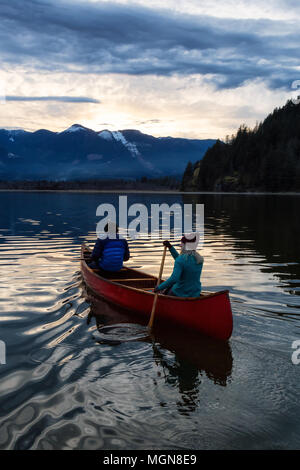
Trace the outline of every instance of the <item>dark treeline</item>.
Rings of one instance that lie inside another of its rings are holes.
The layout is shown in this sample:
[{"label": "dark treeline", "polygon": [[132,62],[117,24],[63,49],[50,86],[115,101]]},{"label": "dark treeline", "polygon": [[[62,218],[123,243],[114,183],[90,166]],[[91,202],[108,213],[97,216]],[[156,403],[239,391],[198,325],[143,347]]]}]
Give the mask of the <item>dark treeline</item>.
[{"label": "dark treeline", "polygon": [[138,179],[127,180],[125,179],[97,179],[66,181],[49,181],[45,180],[35,181],[24,180],[14,181],[0,181],[0,189],[35,190],[148,190],[178,190],[180,185],[180,181],[177,177],[165,176],[167,177],[155,178],[142,177]]},{"label": "dark treeline", "polygon": [[208,149],[202,160],[194,164],[188,163],[181,184],[181,191],[270,191],[274,192],[285,191],[300,191],[300,105],[289,101],[284,107],[275,109],[262,123],[258,124],[251,130],[244,125],[240,126],[236,135],[231,137],[227,136],[226,142],[217,141],[214,146]]}]

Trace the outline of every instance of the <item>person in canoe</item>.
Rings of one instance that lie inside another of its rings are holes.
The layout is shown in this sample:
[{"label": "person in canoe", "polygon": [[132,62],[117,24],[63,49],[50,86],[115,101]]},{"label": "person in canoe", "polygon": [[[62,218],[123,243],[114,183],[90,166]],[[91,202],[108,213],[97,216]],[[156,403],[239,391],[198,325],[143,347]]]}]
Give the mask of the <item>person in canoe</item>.
[{"label": "person in canoe", "polygon": [[129,260],[130,256],[129,248],[126,239],[120,237],[118,231],[118,226],[112,222],[108,222],[104,229],[107,234],[107,238],[98,238],[93,249],[90,260],[92,262],[88,265],[93,268],[99,268],[103,271],[116,272],[122,269],[123,265],[123,262]]},{"label": "person in canoe", "polygon": [[200,280],[204,259],[196,250],[199,242],[200,234],[198,233],[190,233],[182,237],[181,242],[181,250],[180,255],[167,239],[163,242],[164,246],[168,247],[171,254],[175,260],[174,268],[171,277],[154,289],[154,292],[172,296],[187,297],[199,297],[201,292],[201,284]]}]

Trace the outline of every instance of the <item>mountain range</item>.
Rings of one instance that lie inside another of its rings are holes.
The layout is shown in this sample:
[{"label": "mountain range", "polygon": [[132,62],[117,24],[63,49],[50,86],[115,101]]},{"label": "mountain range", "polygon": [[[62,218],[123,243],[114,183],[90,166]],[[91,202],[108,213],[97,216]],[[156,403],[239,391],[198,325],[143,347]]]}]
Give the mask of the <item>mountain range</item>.
[{"label": "mountain range", "polygon": [[0,180],[14,181],[21,180],[43,180],[62,181],[95,179],[153,177],[182,175],[188,161],[195,162],[201,159],[208,148],[216,142],[212,139],[203,140],[166,137],[154,137],[143,133],[137,130],[127,130],[117,131],[103,130],[99,132],[89,129],[79,124],[75,124],[61,132],[54,132],[42,129],[34,132],[30,132],[20,129],[16,130],[0,129]]}]

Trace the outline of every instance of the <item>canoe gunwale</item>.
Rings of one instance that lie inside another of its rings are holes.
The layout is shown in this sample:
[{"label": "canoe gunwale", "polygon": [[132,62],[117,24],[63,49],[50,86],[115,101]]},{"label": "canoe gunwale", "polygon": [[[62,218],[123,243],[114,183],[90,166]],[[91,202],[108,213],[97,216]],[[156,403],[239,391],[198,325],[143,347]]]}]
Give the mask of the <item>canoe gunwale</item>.
[{"label": "canoe gunwale", "polygon": [[[81,263],[85,265],[85,269],[87,270],[94,276],[109,284],[118,286],[128,290],[131,291],[141,292],[146,295],[154,296],[155,294],[154,292],[150,292],[141,288],[134,287],[125,285],[121,283],[106,278],[101,276],[101,275],[96,273],[93,269],[88,266],[84,257],[84,252],[88,251],[91,252],[89,248],[83,245],[81,249],[81,259],[82,257]],[[185,301],[200,301],[209,298],[225,294],[229,294],[229,290],[222,290],[224,291],[213,292],[205,294],[199,297],[181,297],[171,296],[163,294],[158,294],[158,296],[180,302]],[[157,279],[157,277],[149,275],[149,274],[142,271],[138,271],[131,268],[126,268],[137,272],[144,275],[149,279]],[[126,279],[123,280],[126,281]]]},{"label": "canoe gunwale", "polygon": [[[217,292],[204,294],[199,297],[192,297],[186,298],[159,294],[158,297],[156,317],[157,321],[170,322],[191,331],[197,331],[203,334],[225,341],[229,339],[232,333],[233,325],[233,320],[230,302],[229,291],[225,290]],[[152,307],[155,293],[140,287],[135,287],[117,282],[113,279],[108,279],[95,272],[87,265],[87,261],[84,256],[87,250],[89,252],[92,250],[82,247],[81,266],[82,276],[88,288],[98,296],[133,313],[142,314],[145,319],[149,317]],[[124,273],[135,277],[142,276],[153,280],[153,276],[131,268],[124,268],[118,280]]]}]

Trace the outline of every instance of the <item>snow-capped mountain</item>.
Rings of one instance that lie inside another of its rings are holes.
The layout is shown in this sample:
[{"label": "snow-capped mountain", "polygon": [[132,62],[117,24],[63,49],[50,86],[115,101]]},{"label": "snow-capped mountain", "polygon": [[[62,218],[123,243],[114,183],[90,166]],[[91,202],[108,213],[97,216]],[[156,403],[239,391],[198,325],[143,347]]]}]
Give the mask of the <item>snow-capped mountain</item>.
[{"label": "snow-capped mountain", "polygon": [[166,137],[156,138],[136,130],[111,131],[106,129],[96,132],[79,124],[74,124],[62,132],[53,132],[42,129],[35,132],[29,132],[19,129],[0,129],[0,180],[42,179],[55,180],[114,178],[134,178],[142,176],[151,177],[169,175],[182,175],[188,161],[197,161],[202,158],[208,147],[212,146],[216,140],[195,140]]},{"label": "snow-capped mountain", "polygon": [[63,131],[58,133],[58,134],[69,133],[75,132],[88,130],[88,129],[78,124],[75,124],[71,126],[67,129]]}]

